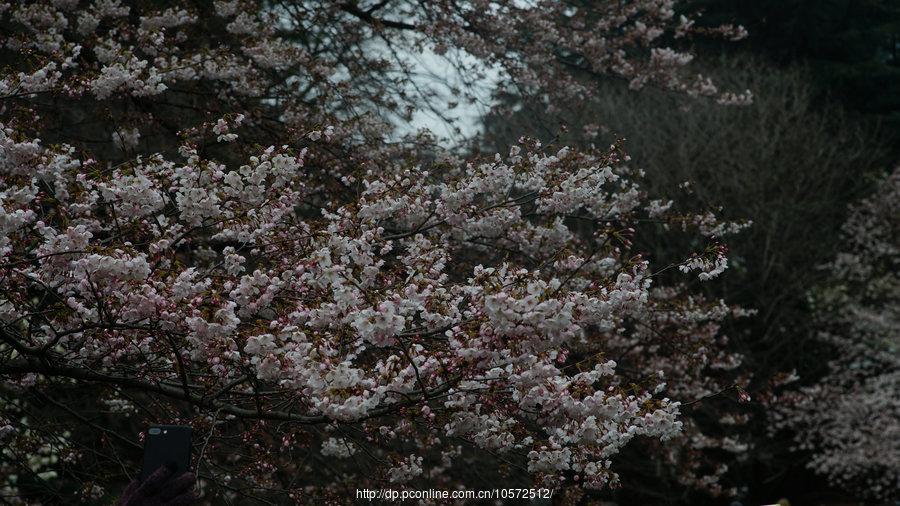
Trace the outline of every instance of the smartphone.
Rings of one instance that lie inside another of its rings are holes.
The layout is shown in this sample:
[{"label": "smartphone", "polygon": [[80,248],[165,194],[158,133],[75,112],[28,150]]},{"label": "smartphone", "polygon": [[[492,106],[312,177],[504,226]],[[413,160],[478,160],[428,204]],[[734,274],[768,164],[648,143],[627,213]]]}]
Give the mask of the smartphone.
[{"label": "smartphone", "polygon": [[192,430],[190,426],[167,425],[149,426],[144,443],[144,452],[141,479],[143,481],[162,466],[168,465],[174,468],[173,477],[189,471],[191,462],[191,444]]}]

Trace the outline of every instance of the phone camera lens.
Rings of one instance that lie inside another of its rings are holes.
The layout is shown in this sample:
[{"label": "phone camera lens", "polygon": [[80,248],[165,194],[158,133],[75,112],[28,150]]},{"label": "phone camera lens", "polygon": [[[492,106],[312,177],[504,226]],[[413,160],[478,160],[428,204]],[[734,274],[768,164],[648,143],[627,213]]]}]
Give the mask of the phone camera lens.
[{"label": "phone camera lens", "polygon": [[152,435],[157,435],[161,433],[161,430],[158,428],[152,428],[149,430],[149,434]]}]

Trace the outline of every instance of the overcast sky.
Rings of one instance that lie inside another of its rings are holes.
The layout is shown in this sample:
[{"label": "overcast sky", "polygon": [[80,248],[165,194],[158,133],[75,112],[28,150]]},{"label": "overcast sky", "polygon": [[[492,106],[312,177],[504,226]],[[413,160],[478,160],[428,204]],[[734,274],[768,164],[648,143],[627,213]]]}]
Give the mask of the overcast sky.
[{"label": "overcast sky", "polygon": [[[448,147],[459,144],[479,134],[482,130],[481,117],[490,109],[492,93],[502,76],[500,69],[479,65],[487,78],[478,81],[474,88],[469,88],[477,98],[477,103],[471,103],[467,100],[460,100],[452,95],[449,90],[452,86],[463,87],[461,77],[455,68],[442,57],[427,50],[423,53],[406,53],[402,56],[415,64],[417,82],[419,86],[428,87],[441,93],[441,99],[433,101],[435,107],[441,107],[441,113],[453,119],[453,125],[449,124],[428,108],[422,107],[415,111],[411,122],[399,121],[399,134],[409,133],[424,128],[429,130]],[[478,60],[467,54],[455,53],[452,57],[461,59],[468,64],[477,64]],[[449,103],[459,100],[458,106],[450,110]],[[454,127],[460,128],[459,135],[454,131]],[[410,84],[410,92],[414,92],[414,85]]]}]

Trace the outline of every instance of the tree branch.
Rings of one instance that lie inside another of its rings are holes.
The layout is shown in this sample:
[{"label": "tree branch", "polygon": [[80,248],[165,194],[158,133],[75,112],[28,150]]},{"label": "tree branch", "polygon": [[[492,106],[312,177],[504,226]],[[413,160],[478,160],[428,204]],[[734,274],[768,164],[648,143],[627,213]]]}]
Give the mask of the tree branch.
[{"label": "tree branch", "polygon": [[368,412],[365,416],[349,421],[336,420],[324,415],[306,416],[283,411],[271,410],[266,411],[244,408],[212,398],[184,391],[183,389],[163,384],[144,381],[137,378],[103,374],[82,368],[60,365],[52,365],[45,361],[17,359],[0,365],[0,375],[14,375],[34,373],[50,376],[63,377],[89,382],[94,382],[118,385],[122,387],[160,394],[170,398],[189,402],[199,407],[225,412],[239,418],[285,421],[308,425],[332,423],[346,423],[359,422],[394,412],[401,408],[412,406],[449,390],[456,381],[449,381],[427,391],[415,392],[406,401],[383,405]]},{"label": "tree branch", "polygon": [[352,15],[376,27],[384,27],[407,30],[417,30],[420,28],[417,25],[374,17],[371,13],[371,11],[364,11],[354,4],[349,2],[345,2],[338,7],[343,11]]}]

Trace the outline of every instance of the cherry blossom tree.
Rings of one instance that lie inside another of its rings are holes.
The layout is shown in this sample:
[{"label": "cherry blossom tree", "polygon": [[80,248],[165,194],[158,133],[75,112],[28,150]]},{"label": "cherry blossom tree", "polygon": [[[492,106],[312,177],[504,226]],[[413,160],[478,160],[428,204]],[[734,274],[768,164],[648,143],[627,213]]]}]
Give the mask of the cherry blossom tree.
[{"label": "cherry blossom tree", "polygon": [[[542,486],[599,489],[618,485],[615,458],[626,445],[650,441],[648,456],[679,464],[685,482],[720,492],[721,466],[712,469],[697,457],[708,447],[742,450],[739,442],[709,435],[683,413],[699,401],[740,387],[739,357],[727,352],[719,324],[743,312],[696,294],[690,284],[718,277],[728,266],[722,238],[742,225],[679,211],[676,203],[649,197],[640,187],[642,173],[618,147],[580,152],[523,138],[505,154],[463,159],[442,149],[426,135],[396,137],[391,124],[437,96],[426,88],[410,94],[411,73],[396,49],[434,51],[472,74],[461,52],[506,71],[507,85],[550,97],[591,93],[570,71],[602,73],[730,103],[748,99],[681,72],[691,56],[661,44],[698,34],[740,37],[740,28],[697,29],[666,0],[610,2],[596,20],[558,2],[511,3],[477,2],[214,2],[160,10],[156,2],[56,1],[0,4],[7,69],[0,80],[0,427],[4,494],[24,501],[73,494],[99,501],[133,464],[142,426],[153,421],[192,424],[198,436],[195,456],[207,497],[342,501],[356,488],[417,483],[458,486],[472,455],[485,455]],[[634,247],[636,234],[694,234],[697,251],[685,251],[681,262],[659,266]]]},{"label": "cherry blossom tree", "polygon": [[831,283],[813,296],[820,313],[821,340],[840,350],[839,358],[829,363],[825,377],[813,384],[784,392],[774,404],[772,430],[789,429],[795,434],[796,450],[811,452],[809,467],[826,477],[836,486],[855,490],[863,496],[885,499],[895,498],[900,486],[900,402],[897,393],[900,383],[900,313],[900,266],[897,261],[900,257],[900,169],[895,169],[880,185],[873,195],[853,206],[850,217],[842,228],[844,249],[827,267],[832,275]]}]

